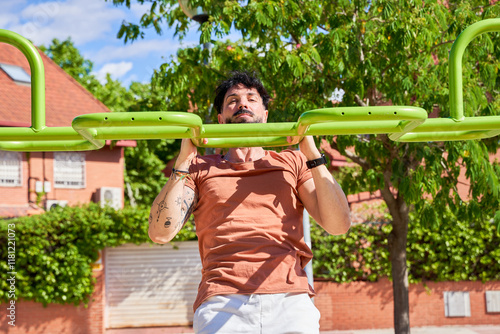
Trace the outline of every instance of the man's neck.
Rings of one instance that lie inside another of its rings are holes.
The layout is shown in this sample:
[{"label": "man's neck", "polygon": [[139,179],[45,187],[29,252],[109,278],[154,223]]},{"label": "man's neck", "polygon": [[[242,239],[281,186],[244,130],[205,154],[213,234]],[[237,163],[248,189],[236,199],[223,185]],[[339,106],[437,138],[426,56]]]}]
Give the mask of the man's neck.
[{"label": "man's neck", "polygon": [[265,150],[261,147],[244,147],[242,148],[230,148],[228,152],[225,156],[224,159],[230,162],[236,163],[241,162],[249,162],[258,160],[265,156]]}]

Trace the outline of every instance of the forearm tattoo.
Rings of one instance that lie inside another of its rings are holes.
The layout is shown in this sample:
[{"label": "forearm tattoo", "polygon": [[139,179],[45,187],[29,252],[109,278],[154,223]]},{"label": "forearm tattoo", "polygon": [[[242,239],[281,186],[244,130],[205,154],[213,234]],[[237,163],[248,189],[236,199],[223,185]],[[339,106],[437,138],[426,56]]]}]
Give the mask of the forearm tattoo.
[{"label": "forearm tattoo", "polygon": [[[195,208],[197,203],[197,197],[192,189],[186,187],[184,190],[183,196],[178,196],[174,202],[180,207],[180,216],[178,221],[172,217],[167,217],[164,223],[164,228],[170,228],[175,225],[175,234],[179,231],[187,220],[188,220]],[[163,211],[168,210],[166,203],[166,198],[158,203],[157,216],[157,221],[159,223],[160,215]],[[149,220],[151,225],[153,218],[151,214]]]},{"label": "forearm tattoo", "polygon": [[189,189],[184,195],[184,199],[182,207],[181,206],[182,223],[184,223],[188,220],[195,208],[197,203],[197,197],[194,192],[191,189],[187,188]]},{"label": "forearm tattoo", "polygon": [[168,210],[168,207],[167,207],[165,199],[164,199],[158,204],[157,217],[157,222],[158,222],[160,217],[161,211]]},{"label": "forearm tattoo", "polygon": [[151,224],[153,219],[152,214],[153,213],[150,213],[149,218],[149,224]]}]

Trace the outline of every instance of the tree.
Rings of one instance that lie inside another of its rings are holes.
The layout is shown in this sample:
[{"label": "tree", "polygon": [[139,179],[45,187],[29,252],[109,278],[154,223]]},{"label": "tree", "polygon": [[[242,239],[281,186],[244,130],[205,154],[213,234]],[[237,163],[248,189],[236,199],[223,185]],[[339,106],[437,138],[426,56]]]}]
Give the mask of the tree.
[{"label": "tree", "polygon": [[[335,88],[342,88],[346,94],[340,106],[375,105],[411,105],[424,108],[430,113],[438,108],[441,117],[449,116],[448,89],[448,53],[452,43],[461,31],[473,23],[483,19],[500,17],[500,8],[494,1],[476,0],[467,1],[439,0],[424,1],[364,0],[351,1],[289,0],[249,1],[244,5],[239,1],[193,0],[191,6],[201,6],[209,16],[208,21],[200,26],[200,43],[211,41],[214,45],[211,53],[199,47],[180,49],[175,57],[162,66],[154,82],[163,87],[170,99],[168,106],[174,110],[187,110],[191,105],[202,118],[208,113],[214,84],[232,69],[256,69],[271,92],[270,121],[296,121],[299,115],[306,110],[333,106],[328,99]],[[500,216],[499,188],[500,166],[490,163],[488,153],[496,152],[499,145],[498,137],[479,141],[419,143],[403,143],[391,141],[386,135],[340,136],[329,138],[331,146],[361,167],[361,174],[341,181],[347,193],[356,193],[360,183],[366,185],[371,191],[380,190],[392,217],[392,231],[389,237],[389,245],[394,297],[394,327],[396,333],[409,333],[408,269],[406,255],[409,214],[412,209],[432,226],[448,223],[443,215],[448,207],[459,220],[482,220]],[[497,93],[500,82],[498,75],[500,48],[498,33],[480,36],[470,45],[464,59],[465,116],[499,115],[500,103]],[[175,26],[177,36],[182,39],[188,29],[189,21],[177,6],[177,0],[153,1],[151,7],[138,24],[125,22],[118,33],[126,42],[141,38],[143,29],[153,27],[160,33],[164,25]],[[458,196],[455,186],[462,166],[471,182],[469,201],[465,201]],[[243,38],[236,42],[219,40],[230,33],[231,29],[239,31]],[[114,4],[130,6],[130,0],[114,0]]]},{"label": "tree", "polygon": [[[57,39],[53,39],[52,44],[47,47],[39,47],[45,53],[57,64],[112,111],[117,112],[159,110],[165,110],[165,96],[161,90],[152,88],[150,84],[133,82],[127,90],[118,80],[114,80],[107,74],[105,84],[100,82],[93,73],[93,62],[83,57],[70,39],[61,42]],[[126,147],[124,152],[125,160],[125,193],[129,203],[150,205],[165,183],[166,178],[163,172],[167,162],[172,159],[180,147],[171,140],[156,140],[152,141],[137,141],[137,147]]]},{"label": "tree", "polygon": [[93,63],[89,60],[85,59],[74,45],[70,37],[66,40],[61,42],[57,39],[53,39],[52,44],[48,47],[42,46],[39,48],[67,73],[84,86],[88,86],[89,82],[98,81],[91,73],[93,68]]}]

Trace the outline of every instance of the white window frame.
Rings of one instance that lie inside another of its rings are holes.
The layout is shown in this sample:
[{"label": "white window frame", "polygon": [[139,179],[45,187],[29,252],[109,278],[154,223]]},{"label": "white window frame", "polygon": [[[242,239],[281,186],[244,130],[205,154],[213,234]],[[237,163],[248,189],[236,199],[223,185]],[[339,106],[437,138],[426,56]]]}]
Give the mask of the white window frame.
[{"label": "white window frame", "polygon": [[54,152],[54,188],[77,189],[81,189],[86,187],[86,158],[84,152]]},{"label": "white window frame", "polygon": [[0,187],[18,187],[22,186],[23,171],[22,164],[22,156],[21,152],[0,151]]}]

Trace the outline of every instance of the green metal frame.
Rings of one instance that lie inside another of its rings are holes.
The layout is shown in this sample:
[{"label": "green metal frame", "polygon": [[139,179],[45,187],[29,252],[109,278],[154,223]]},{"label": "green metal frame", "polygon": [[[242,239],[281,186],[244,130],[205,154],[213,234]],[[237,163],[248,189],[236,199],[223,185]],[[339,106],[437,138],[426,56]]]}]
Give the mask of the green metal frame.
[{"label": "green metal frame", "polygon": [[[0,29],[0,42],[11,44],[23,52],[30,64],[32,82],[31,87],[32,100],[31,127],[10,127],[0,128],[0,149],[16,151],[75,151],[99,149],[104,146],[106,140],[135,139],[190,138],[198,147],[225,147],[282,146],[291,145],[287,141],[287,136],[294,136],[292,144],[297,143],[303,135],[388,134],[391,140],[410,142],[417,142],[463,140],[486,138],[500,135],[500,116],[476,117],[464,117],[463,112],[462,75],[462,58],[465,49],[472,39],[485,32],[500,31],[500,19],[491,19],[475,23],[462,32],[453,45],[450,55],[450,118],[427,119],[427,113],[424,109],[410,106],[344,107],[311,110],[302,114],[297,122],[254,124],[203,124],[199,116],[184,112],[152,112],[98,113],[82,115],[75,118],[72,123],[72,127],[45,127],[45,83],[43,63],[37,50],[27,39],[13,32]],[[203,144],[203,138],[209,138],[208,144]]]},{"label": "green metal frame", "polygon": [[451,118],[447,119],[442,118],[434,119],[429,119],[423,124],[409,133],[402,136],[398,141],[413,142],[440,141],[448,141],[478,139],[493,137],[500,134],[500,116],[464,117],[463,105],[462,60],[465,49],[473,39],[483,33],[500,31],[500,19],[488,19],[476,23],[470,26],[463,31],[455,41],[451,49],[449,57],[449,79],[450,101],[450,112]]}]

